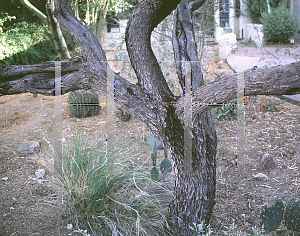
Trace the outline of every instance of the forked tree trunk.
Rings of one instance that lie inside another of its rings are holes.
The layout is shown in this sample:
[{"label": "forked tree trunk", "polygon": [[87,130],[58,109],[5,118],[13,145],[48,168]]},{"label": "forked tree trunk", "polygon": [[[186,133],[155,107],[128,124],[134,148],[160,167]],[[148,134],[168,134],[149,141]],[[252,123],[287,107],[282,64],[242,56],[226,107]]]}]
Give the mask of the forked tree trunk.
[{"label": "forked tree trunk", "polygon": [[[192,223],[209,222],[215,201],[216,167],[215,159],[216,155],[217,139],[215,128],[208,106],[197,105],[197,103],[219,103],[226,102],[236,97],[237,75],[224,76],[204,86],[199,63],[192,63],[193,74],[191,79],[193,92],[186,90],[186,96],[176,98],[169,89],[162,72],[151,48],[150,41],[151,31],[176,8],[180,0],[144,0],[134,11],[128,23],[125,37],[127,48],[132,65],[137,75],[138,81],[137,85],[130,83],[119,75],[115,74],[115,101],[116,107],[120,107],[146,124],[150,129],[164,144],[169,150],[174,162],[174,170],[176,175],[175,194],[174,198],[170,204],[171,221],[175,235],[196,235],[190,228]],[[63,29],[72,36],[78,45],[83,49],[85,56],[82,60],[74,59],[69,63],[62,63],[62,81],[64,92],[80,89],[87,89],[91,87],[100,92],[107,93],[107,60],[100,44],[93,34],[75,17],[68,0],[56,0],[55,15]],[[300,62],[289,65],[257,70],[250,70],[245,73],[245,95],[266,95],[294,94],[300,91]],[[49,95],[53,89],[53,79],[54,63],[47,63],[42,65],[25,67],[19,66],[4,66],[0,64],[0,76],[3,81],[0,85],[0,94],[16,94],[30,90],[44,94]],[[199,0],[191,1],[185,0],[175,13],[175,24],[173,45],[176,60],[197,61],[197,51],[192,30],[191,11],[200,6],[204,2]],[[184,103],[191,93],[193,97],[193,122],[192,126],[185,127],[184,112],[187,107]],[[182,63],[176,63],[181,87],[187,87],[187,73],[183,70],[187,67]],[[191,150],[191,155],[185,155]],[[185,142],[191,138],[192,142]],[[33,71],[42,73],[37,74]]]},{"label": "forked tree trunk", "polygon": [[[202,222],[207,226],[215,203],[216,167],[216,161],[215,161],[217,146],[217,139],[216,132],[211,114],[208,110],[199,115],[194,115],[193,120],[192,134],[191,139],[192,147],[189,144],[189,133],[186,126],[184,148],[192,148],[192,152],[184,149],[184,157],[182,152],[173,152],[173,158],[175,161],[176,180],[174,193],[175,197],[170,204],[170,214],[172,217],[172,223],[174,235],[193,235],[197,232],[191,230],[192,223],[198,224]],[[191,84],[192,90],[195,90],[204,84],[200,63],[198,59],[196,42],[194,34],[192,18],[192,5],[189,5],[187,0],[182,0],[174,12],[173,43],[174,54],[179,81],[185,96],[189,97],[190,93],[187,79],[191,79]],[[187,71],[187,61],[190,61],[192,71],[191,77],[187,76],[191,71]],[[199,8],[202,5],[203,1],[197,4]]]}]

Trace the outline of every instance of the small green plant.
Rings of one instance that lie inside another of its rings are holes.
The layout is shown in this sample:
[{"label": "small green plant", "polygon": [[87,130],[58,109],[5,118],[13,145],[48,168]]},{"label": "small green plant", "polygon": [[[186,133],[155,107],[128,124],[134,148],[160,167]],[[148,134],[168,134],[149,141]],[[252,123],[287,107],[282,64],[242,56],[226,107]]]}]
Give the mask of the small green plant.
[{"label": "small green plant", "polygon": [[269,98],[269,103],[267,105],[263,105],[263,108],[268,111],[278,111],[278,109],[274,106],[279,104],[273,103],[271,102]]},{"label": "small green plant", "polygon": [[[156,140],[157,138],[150,132],[149,131],[148,138],[147,136],[148,140],[150,146],[153,151],[151,154],[151,156],[153,167],[151,170],[151,178],[153,181],[157,181],[158,180],[159,172],[156,166],[156,163],[157,153],[155,149],[156,149]],[[168,151],[166,147],[162,147],[164,148],[164,153],[165,157],[162,161],[160,165],[160,169],[163,174],[166,173],[170,173],[172,170],[172,164],[170,160],[168,158]]]},{"label": "small green plant", "polygon": [[[217,79],[221,77],[226,73],[224,72],[219,72],[221,73],[215,72],[213,72],[214,77]],[[220,65],[219,63],[218,66],[220,66]],[[222,67],[218,67],[220,68]]]},{"label": "small green plant", "polygon": [[[175,91],[175,85],[173,81],[169,78],[167,82],[168,85],[170,89],[174,94]],[[169,73],[168,71],[167,73]]]},{"label": "small green plant", "polygon": [[197,225],[196,223],[193,223],[193,227],[189,226],[192,230],[197,232],[197,236],[210,236],[212,232],[210,228],[211,227],[208,227],[207,232],[207,234],[204,229],[203,222],[201,222],[201,223]]},{"label": "small green plant", "polygon": [[287,42],[289,38],[297,33],[298,27],[297,21],[295,15],[291,15],[289,10],[283,8],[285,7],[281,6],[277,8],[272,10],[271,15],[267,12],[262,13],[261,21],[263,25],[264,40],[269,42],[278,43],[283,43]]},{"label": "small green plant", "polygon": [[284,210],[284,205],[281,199],[279,198],[277,198],[275,202],[272,206],[268,207],[265,204],[263,207],[260,215],[261,223],[261,224],[265,226],[263,227],[267,230],[271,231],[275,231],[279,226],[280,225],[283,218]]},{"label": "small green plant", "polygon": [[227,103],[231,103],[231,105],[225,106],[225,105],[218,107],[217,112],[218,110],[218,114],[211,116],[214,118],[220,119],[220,120],[224,119],[226,120],[233,119],[236,115],[236,105],[233,104],[236,104],[237,99],[232,99],[234,100],[231,100]]},{"label": "small green plant", "polygon": [[170,173],[172,170],[172,164],[171,162],[168,158],[168,151],[166,147],[164,147],[164,153],[165,157],[162,161],[160,165],[160,169],[162,173]]},{"label": "small green plant", "polygon": [[156,163],[157,153],[155,149],[156,149],[156,139],[154,135],[150,132],[149,131],[148,138],[147,136],[148,140],[150,146],[153,151],[151,154],[151,156],[153,167],[151,170],[151,178],[153,181],[157,181],[158,180],[159,172],[156,166]]},{"label": "small green plant", "polygon": [[99,114],[100,112],[101,107],[99,106],[99,102],[97,94],[93,91],[76,91],[74,92],[70,92],[68,99],[71,114],[73,117],[82,118],[90,116],[95,116]]},{"label": "small green plant", "polygon": [[80,235],[89,236],[91,235],[87,233],[87,230],[83,230],[79,228],[77,229],[79,230],[75,230],[72,232],[76,232],[82,234]]}]

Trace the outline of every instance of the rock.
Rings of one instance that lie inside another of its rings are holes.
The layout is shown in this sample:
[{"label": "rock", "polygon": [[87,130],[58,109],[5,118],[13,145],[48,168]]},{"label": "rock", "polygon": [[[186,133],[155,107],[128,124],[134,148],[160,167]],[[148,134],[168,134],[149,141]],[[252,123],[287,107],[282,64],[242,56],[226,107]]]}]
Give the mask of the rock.
[{"label": "rock", "polygon": [[254,174],[253,179],[263,181],[268,181],[269,179],[265,174],[259,173],[255,175]]},{"label": "rock", "polygon": [[248,44],[250,40],[248,39],[245,39],[241,40],[241,43],[246,45],[247,44]]},{"label": "rock", "polygon": [[269,170],[267,169],[275,168],[277,166],[277,162],[276,161],[271,154],[264,154],[261,160],[261,162],[263,169]]},{"label": "rock", "polygon": [[227,59],[228,55],[232,52],[231,51],[237,48],[237,44],[236,35],[235,33],[227,33],[229,34],[225,34],[219,37],[218,41],[219,47],[219,56],[221,60],[223,59]]},{"label": "rock", "polygon": [[22,143],[18,149],[18,153],[19,152],[23,154],[30,154],[34,153],[34,152],[39,150],[40,144],[39,146],[39,142],[33,141],[30,141]]},{"label": "rock", "polygon": [[35,176],[38,178],[42,178],[45,174],[45,170],[44,169],[40,169],[35,171]]},{"label": "rock", "polygon": [[156,148],[159,149],[163,149],[163,145],[164,146],[162,142],[156,138]]},{"label": "rock", "polygon": [[115,116],[116,116],[120,119],[125,122],[126,121],[128,121],[131,117],[132,116],[128,113],[127,113],[123,110],[119,108],[117,108],[117,110],[115,112]]}]

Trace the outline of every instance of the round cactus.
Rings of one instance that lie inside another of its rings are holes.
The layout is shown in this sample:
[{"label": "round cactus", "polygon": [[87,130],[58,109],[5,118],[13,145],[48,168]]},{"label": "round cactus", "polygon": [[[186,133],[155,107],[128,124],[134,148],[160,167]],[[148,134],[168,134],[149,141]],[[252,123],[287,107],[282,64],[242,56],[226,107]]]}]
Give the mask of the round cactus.
[{"label": "round cactus", "polygon": [[99,114],[100,112],[101,107],[99,106],[99,102],[97,94],[93,91],[89,90],[91,91],[80,91],[70,92],[68,99],[69,107],[70,105],[70,110],[72,117],[82,118],[90,116],[95,116]]}]

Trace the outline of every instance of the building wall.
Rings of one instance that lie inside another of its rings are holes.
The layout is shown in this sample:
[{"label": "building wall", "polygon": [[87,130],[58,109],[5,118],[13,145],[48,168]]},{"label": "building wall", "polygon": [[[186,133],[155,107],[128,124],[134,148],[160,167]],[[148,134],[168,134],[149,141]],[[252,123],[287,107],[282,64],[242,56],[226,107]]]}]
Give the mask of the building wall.
[{"label": "building wall", "polygon": [[289,0],[289,5],[290,11],[291,13],[296,15],[297,17],[297,19],[299,26],[298,30],[300,30],[300,0]]}]

